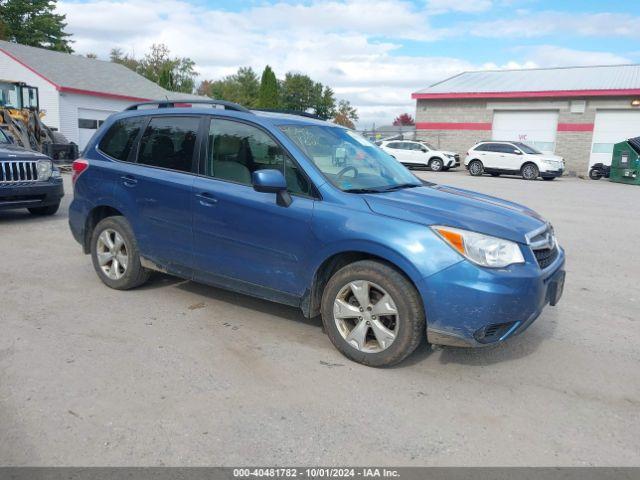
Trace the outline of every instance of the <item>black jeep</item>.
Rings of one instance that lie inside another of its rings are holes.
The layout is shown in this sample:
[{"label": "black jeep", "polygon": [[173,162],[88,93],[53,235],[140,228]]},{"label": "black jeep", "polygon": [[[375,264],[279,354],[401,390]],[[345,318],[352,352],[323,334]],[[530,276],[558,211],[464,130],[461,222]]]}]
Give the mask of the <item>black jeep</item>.
[{"label": "black jeep", "polygon": [[0,210],[26,208],[34,215],[52,215],[56,213],[64,194],[63,183],[59,170],[53,163],[50,158],[38,152],[31,151],[14,144],[1,128],[0,131]]}]

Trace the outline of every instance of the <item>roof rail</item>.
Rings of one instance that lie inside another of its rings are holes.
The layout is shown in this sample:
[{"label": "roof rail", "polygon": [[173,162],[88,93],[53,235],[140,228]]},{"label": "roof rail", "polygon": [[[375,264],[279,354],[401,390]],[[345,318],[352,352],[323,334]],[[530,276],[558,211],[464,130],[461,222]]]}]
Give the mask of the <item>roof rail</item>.
[{"label": "roof rail", "polygon": [[224,107],[224,109],[247,113],[251,113],[250,110],[238,104],[231,102],[222,100],[186,99],[183,100],[179,99],[174,100],[159,100],[142,102],[133,104],[126,108],[125,111],[137,110],[142,106],[155,105],[159,108],[172,108],[194,104],[204,104]]},{"label": "roof rail", "polygon": [[315,119],[320,120],[326,121],[326,119],[318,115],[311,113],[303,111],[298,110],[280,109],[265,109],[255,108],[254,111],[257,111],[271,113],[277,113],[293,115],[301,116]]}]

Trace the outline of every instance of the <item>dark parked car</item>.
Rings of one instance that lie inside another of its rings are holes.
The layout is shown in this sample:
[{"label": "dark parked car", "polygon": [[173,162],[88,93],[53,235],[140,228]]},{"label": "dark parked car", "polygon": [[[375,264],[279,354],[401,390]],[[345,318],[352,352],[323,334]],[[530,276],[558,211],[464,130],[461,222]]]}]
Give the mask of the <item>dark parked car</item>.
[{"label": "dark parked car", "polygon": [[64,194],[63,183],[59,170],[53,163],[50,158],[38,152],[27,150],[13,143],[9,137],[0,128],[0,210],[27,208],[33,215],[52,215],[56,213]]},{"label": "dark parked car", "polygon": [[238,105],[224,103],[225,109],[197,106],[185,108],[161,101],[158,108],[132,106],[128,111],[110,116],[88,143],[82,158],[74,162],[74,198],[68,213],[73,236],[91,256],[97,275],[108,287],[125,290],[144,284],[152,269],[301,308],[307,317],[321,315],[329,338],[340,351],[353,360],[375,366],[393,365],[411,354],[425,337],[430,343],[461,346],[480,346],[500,342],[524,331],[537,318],[547,304],[556,305],[562,293],[564,278],[564,251],[558,246],[552,226],[527,207],[472,192],[422,181],[385,152],[355,132],[330,123],[299,116],[250,111]]}]

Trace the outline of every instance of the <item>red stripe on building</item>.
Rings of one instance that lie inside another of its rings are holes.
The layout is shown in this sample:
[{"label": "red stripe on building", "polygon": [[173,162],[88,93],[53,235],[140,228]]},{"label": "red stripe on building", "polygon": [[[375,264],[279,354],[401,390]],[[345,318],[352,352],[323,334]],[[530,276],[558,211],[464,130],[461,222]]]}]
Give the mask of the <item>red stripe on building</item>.
[{"label": "red stripe on building", "polygon": [[557,131],[562,132],[592,132],[594,129],[594,123],[559,123],[557,127]]},{"label": "red stripe on building", "polygon": [[479,122],[475,123],[471,122],[417,122],[415,125],[418,130],[492,130],[492,124],[490,123]]},{"label": "red stripe on building", "polygon": [[412,93],[412,99],[478,99],[523,98],[546,98],[569,97],[586,97],[609,96],[640,96],[640,89],[612,89],[608,90],[576,90],[542,91],[491,92],[471,92],[449,93]]}]

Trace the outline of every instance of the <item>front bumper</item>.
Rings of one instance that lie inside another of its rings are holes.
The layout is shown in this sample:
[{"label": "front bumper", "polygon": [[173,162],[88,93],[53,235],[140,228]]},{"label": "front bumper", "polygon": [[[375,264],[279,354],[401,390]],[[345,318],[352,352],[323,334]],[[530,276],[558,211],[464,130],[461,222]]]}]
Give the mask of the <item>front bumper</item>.
[{"label": "front bumper", "polygon": [[547,305],[555,305],[562,293],[565,273],[564,268],[565,258],[564,253],[560,248],[558,256],[551,265],[542,271],[533,258],[528,258],[525,265],[514,265],[505,269],[492,269],[480,268],[465,260],[422,280],[418,287],[424,301],[427,323],[427,338],[430,343],[462,347],[478,347],[501,342],[526,330],[539,316]]},{"label": "front bumper", "polygon": [[564,169],[560,169],[558,170],[551,170],[541,171],[540,174],[543,177],[551,178],[554,177],[559,177],[563,175],[564,171]]},{"label": "front bumper", "polygon": [[24,208],[34,208],[50,206],[59,203],[64,195],[63,182],[61,177],[54,177],[45,182],[0,183],[0,210]]},{"label": "front bumper", "polygon": [[458,156],[454,157],[456,158],[451,158],[447,157],[445,164],[446,167],[451,168],[457,167],[460,166],[460,161]]}]

